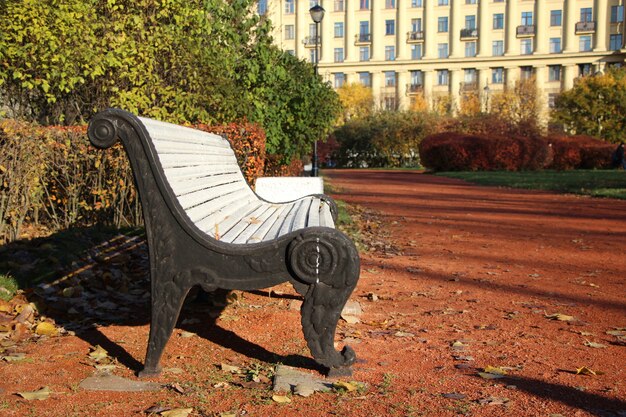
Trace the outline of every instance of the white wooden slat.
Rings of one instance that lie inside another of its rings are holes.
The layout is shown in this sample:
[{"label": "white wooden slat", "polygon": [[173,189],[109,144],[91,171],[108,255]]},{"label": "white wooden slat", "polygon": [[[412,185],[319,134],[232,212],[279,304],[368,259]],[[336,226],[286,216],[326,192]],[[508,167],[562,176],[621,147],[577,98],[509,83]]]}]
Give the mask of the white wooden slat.
[{"label": "white wooden slat", "polygon": [[[251,225],[255,224],[259,222],[259,218],[264,212],[268,210],[268,205],[263,203],[259,202],[257,207],[251,212],[242,217],[238,214],[239,220],[237,221],[222,235],[221,240],[226,241],[232,243],[236,240],[243,231]],[[223,226],[227,222],[223,222],[219,224]]]},{"label": "white wooden slat", "polygon": [[298,230],[305,228],[309,210],[312,202],[312,198],[303,198],[301,206],[296,214],[293,225],[291,231]]},{"label": "white wooden slat", "polygon": [[312,197],[311,204],[308,212],[306,224],[307,227],[315,227],[320,225],[320,209],[321,199],[317,197]]},{"label": "white wooden slat", "polygon": [[186,210],[219,197],[223,195],[232,193],[242,189],[241,184],[237,183],[229,183],[205,189],[177,197],[182,207]]},{"label": "white wooden slat", "polygon": [[238,165],[230,163],[231,164],[223,164],[207,164],[170,168],[164,169],[165,174],[169,182],[182,181],[218,174],[241,173]]},{"label": "white wooden slat", "polygon": [[335,227],[331,212],[330,207],[328,204],[324,203],[321,205],[320,218],[320,226],[333,228]]},{"label": "white wooden slat", "polygon": [[278,236],[281,236],[290,232],[295,229],[293,227],[294,221],[299,211],[304,203],[304,200],[299,200],[294,203],[294,207],[289,213],[283,222],[279,229]]},{"label": "white wooden slat", "polygon": [[252,232],[245,243],[255,243],[267,240],[271,240],[273,238],[268,238],[269,232],[277,221],[282,220],[291,206],[288,204],[272,204],[273,209],[272,212],[268,211],[268,215],[259,226],[257,229]]},{"label": "white wooden slat", "polygon": [[[193,222],[199,224],[213,214],[218,215],[220,211],[227,207],[236,203],[241,203],[243,206],[251,201],[256,201],[257,199],[254,195],[244,189],[228,194],[224,194],[216,198],[194,207],[186,210],[188,216]],[[200,229],[204,231],[204,227],[199,226]]]},{"label": "white wooden slat", "polygon": [[215,155],[229,155],[234,152],[229,148],[214,146],[210,144],[200,144],[179,142],[163,141],[154,142],[154,145],[159,155],[164,154],[192,154]]},{"label": "white wooden slat", "polygon": [[247,184],[243,178],[238,172],[233,174],[219,175],[215,175],[197,178],[182,182],[169,182],[176,196],[180,196],[196,192],[208,188],[231,183],[240,182],[242,188],[247,187]]},{"label": "white wooden slat", "polygon": [[159,154],[158,157],[163,168],[182,167],[211,163],[218,163],[231,162],[238,163],[233,152],[229,155],[209,155],[187,154]]},{"label": "white wooden slat", "polygon": [[273,204],[263,203],[263,211],[254,218],[250,220],[248,225],[239,234],[236,238],[232,240],[232,243],[239,244],[243,244],[248,243],[250,239],[265,223],[269,218],[273,217],[276,212],[280,206],[279,204]]},{"label": "white wooden slat", "polygon": [[296,203],[288,203],[284,205],[283,210],[278,214],[276,219],[265,235],[262,239],[264,241],[271,240],[276,238],[282,234],[281,229],[283,225],[291,213],[296,210]]},{"label": "white wooden slat", "polygon": [[248,216],[264,204],[258,200],[252,202],[243,209],[229,216],[219,223],[218,222],[216,228],[219,232],[219,240],[229,242],[232,238],[236,237],[236,233],[231,233],[231,239],[224,240],[223,236],[227,235],[232,228],[240,222],[242,218]]},{"label": "white wooden slat", "polygon": [[139,117],[140,119],[148,131],[153,141],[156,141],[165,139],[173,141],[202,143],[209,141],[221,146],[228,147],[230,146],[227,140],[218,135],[186,127],[184,127],[173,124]]},{"label": "white wooden slat", "polygon": [[256,209],[260,203],[256,200],[242,200],[240,199],[220,208],[221,209],[215,211],[209,216],[196,223],[197,226],[204,232],[213,237],[219,234],[221,240],[221,236],[229,230],[224,227],[230,227],[229,224],[236,221],[242,217],[242,213],[248,213]]}]

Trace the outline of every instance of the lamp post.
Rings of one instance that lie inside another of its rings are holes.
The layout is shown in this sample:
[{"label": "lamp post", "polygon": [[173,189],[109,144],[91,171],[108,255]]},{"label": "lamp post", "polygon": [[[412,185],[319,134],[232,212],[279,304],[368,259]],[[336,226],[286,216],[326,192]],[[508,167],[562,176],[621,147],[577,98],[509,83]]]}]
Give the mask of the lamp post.
[{"label": "lamp post", "polygon": [[485,109],[485,113],[488,113],[489,111],[489,101],[490,89],[488,85],[486,85],[483,90],[484,92],[484,97]]},{"label": "lamp post", "polygon": [[[319,26],[324,17],[325,9],[317,3],[315,6],[311,7],[309,11],[312,19],[315,23],[315,51],[314,72],[317,79],[318,72],[319,54],[320,53],[319,49],[320,45]],[[317,140],[317,139],[314,142],[312,166],[311,177],[317,177],[319,169],[318,168]]]}]

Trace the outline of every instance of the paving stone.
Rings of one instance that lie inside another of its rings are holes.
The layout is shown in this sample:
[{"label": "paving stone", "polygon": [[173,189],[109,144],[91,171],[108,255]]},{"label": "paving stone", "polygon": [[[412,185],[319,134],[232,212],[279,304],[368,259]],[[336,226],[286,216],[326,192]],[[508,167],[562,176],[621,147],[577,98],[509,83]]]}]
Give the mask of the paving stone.
[{"label": "paving stone", "polygon": [[293,368],[283,365],[279,365],[276,369],[273,386],[273,391],[286,392],[293,392],[300,395],[307,396],[316,391],[323,392],[331,391],[333,384],[323,379],[307,373],[299,371]]},{"label": "paving stone", "polygon": [[161,385],[153,382],[137,381],[128,379],[107,373],[99,373],[83,380],[79,385],[80,388],[90,391],[110,391],[135,392],[156,391],[162,389]]}]

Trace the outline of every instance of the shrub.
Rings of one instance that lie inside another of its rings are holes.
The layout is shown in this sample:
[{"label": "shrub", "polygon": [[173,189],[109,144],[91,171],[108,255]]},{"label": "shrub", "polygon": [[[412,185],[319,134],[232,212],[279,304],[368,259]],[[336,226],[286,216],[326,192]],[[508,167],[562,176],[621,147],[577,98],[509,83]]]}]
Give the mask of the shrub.
[{"label": "shrub", "polygon": [[545,152],[546,142],[537,138],[472,135],[455,132],[445,132],[429,136],[423,140],[420,146],[420,154],[423,165],[437,171],[450,171],[467,170],[471,171],[484,170],[505,170],[512,171],[542,168],[546,162],[547,156]]},{"label": "shrub", "polygon": [[601,169],[610,168],[611,164],[611,158],[615,145],[600,140],[586,135],[567,136],[561,135],[555,135],[547,137],[547,140],[551,145],[553,152],[553,160],[549,168],[560,170],[581,169]]},{"label": "shrub", "polygon": [[282,155],[272,155],[268,154],[266,157],[266,162],[264,176],[301,176],[303,171],[303,164],[301,160],[294,157],[289,164],[284,164]]}]

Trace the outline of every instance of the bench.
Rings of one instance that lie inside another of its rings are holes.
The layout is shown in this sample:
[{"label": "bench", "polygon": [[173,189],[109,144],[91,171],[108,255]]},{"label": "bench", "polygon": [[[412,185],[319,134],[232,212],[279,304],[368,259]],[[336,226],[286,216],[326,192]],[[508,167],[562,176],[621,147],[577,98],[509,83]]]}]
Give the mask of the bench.
[{"label": "bench", "polygon": [[334,227],[337,214],[336,205],[330,197],[323,195],[311,195],[291,202],[273,203],[259,198],[246,183],[229,142],[220,136],[189,128],[136,116],[120,109],[109,109],[96,114],[89,124],[88,135],[92,144],[99,149],[109,148],[120,139],[128,156],[142,205],[150,260],[151,286],[151,323],[146,358],[140,376],[151,376],[160,373],[159,360],[178,319],[183,302],[192,286],[200,286],[206,291],[225,290],[250,290],[270,287],[288,281],[304,299],[301,308],[301,323],[305,339],[313,357],[332,376],[349,375],[356,357],[354,351],[346,345],[341,352],[334,349],[335,330],[342,310],[358,281],[360,268],[358,253],[352,241]]}]

